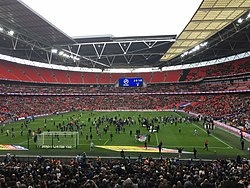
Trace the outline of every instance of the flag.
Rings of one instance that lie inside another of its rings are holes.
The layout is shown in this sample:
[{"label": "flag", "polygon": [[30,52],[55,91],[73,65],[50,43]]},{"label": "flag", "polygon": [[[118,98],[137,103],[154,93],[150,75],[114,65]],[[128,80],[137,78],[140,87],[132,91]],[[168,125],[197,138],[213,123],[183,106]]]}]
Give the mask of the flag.
[{"label": "flag", "polygon": [[141,134],[143,135],[139,135],[137,136],[136,134],[135,139],[141,142],[145,142],[147,137],[145,134]]},{"label": "flag", "polygon": [[191,104],[192,103],[181,103],[179,107],[182,108],[187,106]]}]

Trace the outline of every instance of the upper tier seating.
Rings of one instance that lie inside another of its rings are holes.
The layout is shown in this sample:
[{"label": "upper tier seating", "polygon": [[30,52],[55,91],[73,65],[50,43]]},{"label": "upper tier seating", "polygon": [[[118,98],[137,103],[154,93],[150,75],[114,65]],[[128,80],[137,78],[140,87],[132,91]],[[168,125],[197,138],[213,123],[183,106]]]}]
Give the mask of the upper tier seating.
[{"label": "upper tier seating", "polygon": [[70,71],[66,72],[68,73],[70,83],[79,84],[83,84],[83,76],[81,72],[77,72]]},{"label": "upper tier seating", "polygon": [[91,73],[85,72],[84,74],[83,72],[84,78],[84,83],[87,84],[97,84],[97,74],[95,73]]},{"label": "upper tier seating", "polygon": [[[174,82],[178,82],[183,74],[183,70],[176,70],[164,72],[137,73],[101,73],[81,72],[64,71],[24,65],[9,62],[0,60],[0,79],[7,80],[13,80],[29,82],[61,83],[76,84],[115,84],[119,78],[126,77],[140,77],[144,79],[146,83],[157,83]],[[189,70],[185,81],[190,81],[199,80],[208,77],[218,77],[230,75],[235,75],[239,74],[250,73],[250,58],[243,59],[226,63],[203,67],[195,68]]]}]

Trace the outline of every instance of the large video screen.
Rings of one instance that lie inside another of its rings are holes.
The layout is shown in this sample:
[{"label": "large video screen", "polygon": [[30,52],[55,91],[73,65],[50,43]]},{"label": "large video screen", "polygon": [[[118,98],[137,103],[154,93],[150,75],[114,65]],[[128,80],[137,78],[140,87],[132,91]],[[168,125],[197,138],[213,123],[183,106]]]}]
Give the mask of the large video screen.
[{"label": "large video screen", "polygon": [[119,87],[139,87],[143,86],[143,78],[120,78],[119,81]]}]

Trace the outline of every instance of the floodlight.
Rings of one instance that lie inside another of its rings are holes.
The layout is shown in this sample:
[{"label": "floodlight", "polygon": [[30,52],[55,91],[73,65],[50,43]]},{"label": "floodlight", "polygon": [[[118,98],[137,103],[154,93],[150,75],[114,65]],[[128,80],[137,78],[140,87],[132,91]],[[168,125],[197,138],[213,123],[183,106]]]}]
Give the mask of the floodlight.
[{"label": "floodlight", "polygon": [[208,42],[204,42],[199,45],[202,47],[203,47],[207,46]]},{"label": "floodlight", "polygon": [[64,57],[69,58],[70,56],[69,55],[64,53],[64,54],[61,55]]},{"label": "floodlight", "polygon": [[244,21],[243,20],[242,18],[239,18],[237,22],[240,24]]},{"label": "floodlight", "polygon": [[0,25],[0,32],[2,32],[4,30]]},{"label": "floodlight", "polygon": [[11,31],[8,31],[8,35],[13,36],[14,35],[14,31],[13,30],[9,30]]},{"label": "floodlight", "polygon": [[62,56],[64,53],[63,51],[60,51],[59,54],[60,55]]},{"label": "floodlight", "polygon": [[59,51],[56,49],[52,49],[51,52],[53,53],[57,53]]},{"label": "floodlight", "polygon": [[250,12],[249,12],[246,18],[247,19],[249,19],[250,17]]},{"label": "floodlight", "polygon": [[200,49],[200,45],[198,45],[194,47],[193,50],[194,51],[198,51]]}]

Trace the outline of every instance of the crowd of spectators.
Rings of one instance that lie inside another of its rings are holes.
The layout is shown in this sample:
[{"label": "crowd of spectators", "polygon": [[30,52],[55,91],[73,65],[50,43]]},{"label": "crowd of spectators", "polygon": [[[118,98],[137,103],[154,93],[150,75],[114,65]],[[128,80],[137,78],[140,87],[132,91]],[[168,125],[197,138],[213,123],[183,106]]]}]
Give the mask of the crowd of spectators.
[{"label": "crowd of spectators", "polygon": [[[44,96],[8,96],[0,97],[1,109],[2,117],[9,115],[10,116],[24,117],[29,116],[36,115],[53,113],[65,111],[69,111],[74,109],[91,110],[108,110],[131,109],[169,109],[174,108],[175,102],[182,102],[186,98],[183,96],[177,96],[155,95],[126,95],[122,96],[118,95],[109,95],[107,96]],[[189,96],[189,98],[195,98],[195,96]],[[46,105],[46,108],[43,106]]]},{"label": "crowd of spectators", "polygon": [[205,83],[190,83],[168,84],[155,84],[147,85],[147,87],[115,87],[112,85],[104,87],[99,85],[100,86],[91,86],[93,87],[81,85],[76,86],[72,85],[37,85],[33,84],[29,85],[19,84],[12,84],[0,83],[0,93],[24,93],[47,94],[92,94],[105,93],[103,94],[110,93],[148,93],[171,92],[203,92],[222,91],[235,90],[246,89],[250,89],[250,82],[240,82],[232,83],[228,82],[224,83],[209,83],[203,82]]},{"label": "crowd of spectators", "polygon": [[7,119],[15,120],[19,118],[44,114],[51,114],[59,112],[70,111],[79,109],[84,110],[135,110],[142,109],[155,110],[176,109],[180,109],[182,104],[190,104],[184,108],[187,111],[196,112],[197,114],[201,114],[211,116],[213,119],[221,121],[244,130],[250,133],[249,118],[250,95],[246,94],[233,94],[185,95],[169,95],[147,94],[142,95],[134,94],[132,95],[111,95],[89,96],[46,96],[48,95],[40,96],[17,96],[13,95],[0,97],[0,102],[1,106],[0,111],[1,122]]},{"label": "crowd of spectators", "polygon": [[232,61],[232,62],[215,65],[197,68],[190,69],[190,70],[187,76],[186,81],[197,80],[202,79],[208,77],[214,77],[212,78],[219,77],[230,76],[235,75],[249,73],[250,71],[250,60],[248,59],[242,59],[244,60]]},{"label": "crowd of spectators", "polygon": [[[172,84],[153,84],[146,87],[139,87],[129,88],[109,86],[91,86],[61,85],[44,85],[8,83],[0,83],[0,93],[2,93],[0,97],[0,122],[10,119],[15,120],[19,118],[24,118],[31,116],[69,111],[78,109],[87,110],[116,110],[129,109],[133,110],[140,109],[158,110],[171,109],[175,109],[179,108],[181,103],[191,103],[185,110],[201,114],[208,115],[217,120],[224,121],[228,124],[250,132],[249,117],[249,95],[245,94],[209,94],[203,95],[191,94],[175,94],[179,92],[203,92],[236,91],[239,89],[250,89],[250,83],[245,81],[243,82],[217,82],[219,83],[211,82]],[[173,92],[170,94],[163,94],[166,92]]]},{"label": "crowd of spectators", "polygon": [[40,156],[35,161],[22,162],[18,161],[17,157],[7,154],[3,162],[0,163],[0,187],[5,188],[9,187],[32,188],[38,187],[45,188],[49,187],[53,188],[57,187],[78,188],[76,187],[89,188],[239,188],[245,188],[249,187],[250,178],[249,173],[249,161],[243,160],[238,156],[235,160],[216,160],[208,162],[200,161],[195,161],[190,160],[186,162],[173,158],[172,159],[160,157],[160,159],[144,158],[141,156],[136,159],[132,159],[128,157],[124,159],[102,159],[98,157],[95,159],[90,159],[84,154],[85,158],[73,158],[69,161],[62,161],[59,159],[45,159]]},{"label": "crowd of spectators", "polygon": [[226,95],[208,95],[202,96],[201,95],[200,100],[196,101],[194,105],[190,105],[186,107],[186,110],[209,116],[216,120],[218,120],[224,122],[229,125],[243,129],[245,131],[250,132],[250,118],[249,120],[250,112],[249,108],[250,104],[250,99],[249,94],[237,95],[232,95],[228,94]]}]

